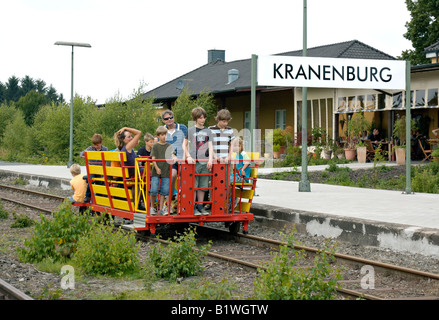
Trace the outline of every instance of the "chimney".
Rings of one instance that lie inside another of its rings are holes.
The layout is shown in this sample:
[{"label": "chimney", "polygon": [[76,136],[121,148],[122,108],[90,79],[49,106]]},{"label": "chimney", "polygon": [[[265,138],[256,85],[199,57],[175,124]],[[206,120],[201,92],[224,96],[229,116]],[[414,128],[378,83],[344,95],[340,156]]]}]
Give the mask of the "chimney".
[{"label": "chimney", "polygon": [[208,63],[214,62],[218,60],[225,61],[225,50],[221,50],[211,49],[213,50],[208,50]]}]

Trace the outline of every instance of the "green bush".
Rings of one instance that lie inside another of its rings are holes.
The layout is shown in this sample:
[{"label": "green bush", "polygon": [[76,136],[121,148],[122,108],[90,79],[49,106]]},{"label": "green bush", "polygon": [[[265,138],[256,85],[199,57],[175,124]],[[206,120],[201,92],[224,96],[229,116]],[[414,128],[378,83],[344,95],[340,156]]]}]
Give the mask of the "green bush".
[{"label": "green bush", "polygon": [[7,219],[9,216],[9,214],[4,207],[2,202],[0,198],[0,219]]},{"label": "green bush", "polygon": [[70,257],[76,249],[79,238],[91,229],[91,225],[88,221],[88,215],[77,215],[73,210],[70,202],[66,201],[59,207],[57,212],[53,213],[53,219],[40,214],[40,221],[36,222],[30,239],[24,241],[25,248],[17,248],[20,258],[27,262],[40,262],[47,258],[51,259],[54,261],[60,261],[61,259]]},{"label": "green bush", "polygon": [[334,247],[328,253],[326,248],[317,254],[311,267],[304,268],[299,265],[306,259],[305,252],[294,250],[294,237],[292,232],[287,238],[287,244],[280,246],[280,253],[275,253],[271,262],[267,263],[266,270],[259,269],[260,276],[256,278],[254,283],[255,287],[254,291],[255,299],[266,300],[326,300],[335,298],[337,286],[337,280],[341,279],[340,271],[332,268],[330,264],[334,259],[333,253]]},{"label": "green bush", "polygon": [[13,224],[12,223],[11,228],[26,228],[34,225],[35,224],[34,220],[27,216],[23,214],[18,214],[18,215],[14,213],[14,215],[13,215],[15,220]]},{"label": "green bush", "polygon": [[439,193],[439,176],[433,172],[433,168],[428,166],[424,167],[416,167],[414,170],[414,174],[412,178],[412,189],[414,192],[433,193]]},{"label": "green bush", "polygon": [[189,229],[182,234],[174,236],[173,241],[165,247],[159,244],[152,246],[149,255],[151,261],[155,268],[155,272],[157,276],[174,281],[180,277],[187,277],[195,275],[202,270],[201,264],[201,257],[206,254],[208,249],[210,248],[210,244],[197,248],[196,244],[195,233],[194,229]]},{"label": "green bush", "polygon": [[102,274],[119,276],[127,272],[137,270],[139,266],[138,252],[139,248],[134,233],[127,234],[119,228],[116,232],[113,232],[113,226],[99,223],[94,223],[91,231],[79,239],[73,261],[77,265],[86,273],[92,275],[97,275]]}]

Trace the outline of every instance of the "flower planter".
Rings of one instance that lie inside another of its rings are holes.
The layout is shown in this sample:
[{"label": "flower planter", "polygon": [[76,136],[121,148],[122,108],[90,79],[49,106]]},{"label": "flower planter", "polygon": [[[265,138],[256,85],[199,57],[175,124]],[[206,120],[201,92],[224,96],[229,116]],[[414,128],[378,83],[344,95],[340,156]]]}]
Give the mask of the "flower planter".
[{"label": "flower planter", "polygon": [[350,160],[351,161],[355,160],[356,154],[356,150],[354,149],[344,149],[345,153],[345,156],[346,160]]},{"label": "flower planter", "polygon": [[368,147],[357,147],[357,158],[359,163],[364,163],[366,162],[367,148]]},{"label": "flower planter", "polygon": [[332,150],[324,150],[323,153],[324,158],[328,160],[330,160],[332,156]]},{"label": "flower planter", "polygon": [[406,148],[395,148],[396,160],[397,165],[403,165],[405,164],[406,152]]}]

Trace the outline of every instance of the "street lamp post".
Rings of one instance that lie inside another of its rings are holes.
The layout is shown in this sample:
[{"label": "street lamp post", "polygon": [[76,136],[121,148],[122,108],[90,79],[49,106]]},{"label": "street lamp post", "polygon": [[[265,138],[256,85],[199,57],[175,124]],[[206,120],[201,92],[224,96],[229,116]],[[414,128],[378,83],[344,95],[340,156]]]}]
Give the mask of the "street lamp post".
[{"label": "street lamp post", "polygon": [[73,86],[73,77],[74,71],[73,73],[74,67],[74,48],[75,46],[80,47],[84,47],[91,48],[91,45],[87,43],[65,42],[61,41],[56,41],[55,45],[72,46],[71,61],[71,92],[70,113],[70,132],[69,153],[69,160],[67,165],[68,169],[73,163],[73,99],[74,95]]}]

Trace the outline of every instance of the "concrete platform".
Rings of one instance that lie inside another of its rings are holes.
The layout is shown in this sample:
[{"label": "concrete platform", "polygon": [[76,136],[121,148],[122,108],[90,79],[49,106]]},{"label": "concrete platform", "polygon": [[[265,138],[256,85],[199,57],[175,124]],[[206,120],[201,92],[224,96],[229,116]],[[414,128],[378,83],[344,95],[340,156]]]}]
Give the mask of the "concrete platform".
[{"label": "concrete platform", "polygon": [[[419,193],[405,194],[400,191],[393,191],[369,189],[317,184],[311,184],[311,192],[299,192],[299,182],[258,179],[256,194],[253,200],[252,211],[259,219],[263,219],[279,227],[285,224],[294,224],[299,232],[306,232],[312,235],[318,235],[334,238],[359,244],[435,256],[439,256],[439,194],[431,194]],[[13,175],[28,180],[31,184],[55,188],[70,189],[69,182],[71,178],[69,170],[66,166],[47,166],[0,162],[0,177]],[[346,165],[353,169],[369,167],[373,164],[363,164],[353,163]],[[309,166],[308,170],[324,170],[325,166]],[[260,173],[272,170],[289,170],[278,167],[278,169],[260,169]],[[85,173],[84,166],[81,171]]]}]

